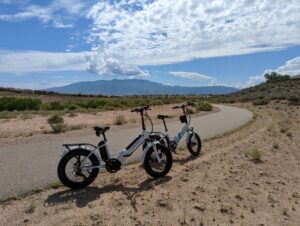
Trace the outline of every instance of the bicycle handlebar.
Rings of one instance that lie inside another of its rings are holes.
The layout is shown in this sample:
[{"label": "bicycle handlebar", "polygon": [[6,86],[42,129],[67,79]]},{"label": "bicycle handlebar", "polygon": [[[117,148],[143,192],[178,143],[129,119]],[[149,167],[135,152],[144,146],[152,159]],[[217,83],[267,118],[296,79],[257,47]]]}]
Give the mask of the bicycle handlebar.
[{"label": "bicycle handlebar", "polygon": [[186,102],[188,103],[184,104],[172,107],[172,109],[176,109],[180,108],[184,109],[189,106],[193,106],[196,105],[192,102]]},{"label": "bicycle handlebar", "polygon": [[149,105],[146,106],[140,107],[139,107],[132,109],[131,112],[141,112],[141,113],[148,110],[151,110]]}]

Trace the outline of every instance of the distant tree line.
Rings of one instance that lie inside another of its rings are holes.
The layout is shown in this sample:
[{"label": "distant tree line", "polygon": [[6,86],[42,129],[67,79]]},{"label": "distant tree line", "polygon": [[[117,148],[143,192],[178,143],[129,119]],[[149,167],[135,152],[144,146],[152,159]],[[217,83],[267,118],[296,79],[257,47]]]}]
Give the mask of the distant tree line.
[{"label": "distant tree line", "polygon": [[290,79],[290,76],[288,75],[282,75],[276,72],[272,72],[270,73],[266,73],[264,76],[266,80],[266,82],[274,82],[285,81]]}]

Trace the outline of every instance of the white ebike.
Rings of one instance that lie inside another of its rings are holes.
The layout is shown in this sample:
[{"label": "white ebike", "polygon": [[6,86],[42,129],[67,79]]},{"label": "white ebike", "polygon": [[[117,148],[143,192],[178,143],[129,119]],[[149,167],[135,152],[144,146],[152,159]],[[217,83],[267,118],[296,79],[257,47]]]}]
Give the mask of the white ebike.
[{"label": "white ebike", "polygon": [[[151,176],[155,178],[164,177],[171,169],[173,160],[170,152],[167,147],[152,139],[151,135],[153,131],[153,125],[147,111],[150,110],[148,106],[137,108],[130,111],[140,113],[142,124],[142,133],[135,139],[124,149],[112,155],[116,157],[114,159],[109,150],[105,133],[110,127],[94,127],[97,137],[103,136],[103,140],[101,140],[97,146],[85,143],[71,144],[64,144],[65,149],[61,155],[57,170],[58,176],[61,182],[66,186],[73,189],[86,187],[94,181],[98,174],[100,168],[105,168],[109,173],[114,173],[121,169],[125,159],[133,154],[137,150],[139,146],[143,144],[147,141],[147,145],[144,146],[140,160],[143,164],[145,171]],[[146,131],[144,117],[148,118],[152,126],[152,131],[150,132]],[[97,153],[99,149],[100,155]]]},{"label": "white ebike", "polygon": [[[181,104],[183,105],[173,107],[173,109],[177,109],[180,108],[183,110],[183,114],[179,118],[183,126],[175,137],[170,137],[165,121],[165,119],[170,117],[167,115],[157,115],[157,118],[162,120],[164,125],[165,133],[159,132],[155,132],[151,134],[152,139],[158,141],[165,146],[172,152],[175,152],[178,144],[185,134],[187,134],[186,137],[186,144],[189,151],[192,155],[196,156],[200,154],[202,146],[201,140],[199,135],[195,132],[194,131],[193,127],[190,127],[191,119],[190,110],[189,112],[188,106],[192,106],[194,104],[190,103],[186,103],[188,104]],[[144,147],[146,147],[147,143],[146,144],[145,142]]]}]

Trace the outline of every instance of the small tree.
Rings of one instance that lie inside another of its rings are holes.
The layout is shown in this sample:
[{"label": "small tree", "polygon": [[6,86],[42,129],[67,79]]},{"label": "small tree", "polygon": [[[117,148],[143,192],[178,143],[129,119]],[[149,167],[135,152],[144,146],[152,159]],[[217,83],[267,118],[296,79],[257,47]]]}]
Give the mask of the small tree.
[{"label": "small tree", "polygon": [[264,76],[267,82],[273,82],[282,81],[289,80],[290,78],[290,76],[288,75],[282,75],[276,72],[272,72],[270,73],[266,73]]}]

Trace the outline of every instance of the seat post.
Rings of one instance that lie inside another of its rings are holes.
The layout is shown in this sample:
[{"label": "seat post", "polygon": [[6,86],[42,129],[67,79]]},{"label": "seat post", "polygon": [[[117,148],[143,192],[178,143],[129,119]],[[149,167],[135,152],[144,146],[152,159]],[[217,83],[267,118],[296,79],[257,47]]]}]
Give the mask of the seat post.
[{"label": "seat post", "polygon": [[145,131],[146,129],[145,125],[143,112],[141,110],[140,115],[141,113],[142,126],[142,130]]},{"label": "seat post", "polygon": [[105,132],[102,133],[104,140],[105,141],[107,141],[105,134]]},{"label": "seat post", "polygon": [[165,132],[168,132],[167,126],[166,125],[164,117],[163,120],[162,118],[165,129]]}]

